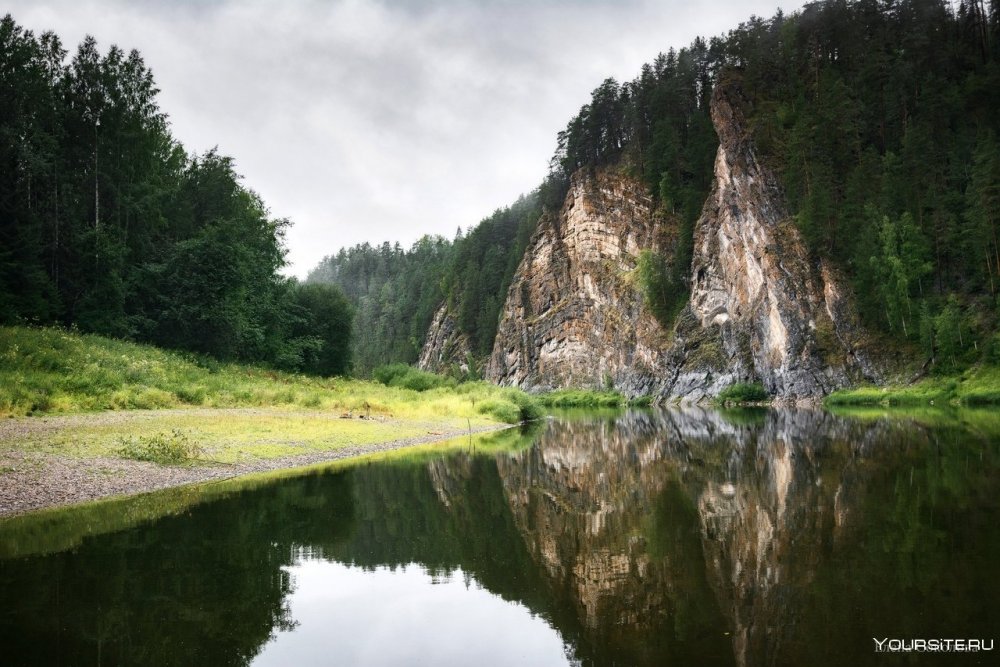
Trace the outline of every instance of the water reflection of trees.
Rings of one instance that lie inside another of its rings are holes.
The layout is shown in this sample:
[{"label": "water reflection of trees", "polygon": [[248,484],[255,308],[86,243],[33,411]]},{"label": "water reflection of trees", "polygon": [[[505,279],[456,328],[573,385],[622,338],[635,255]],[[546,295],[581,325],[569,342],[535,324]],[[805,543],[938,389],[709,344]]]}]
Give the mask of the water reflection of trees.
[{"label": "water reflection of trees", "polygon": [[366,568],[419,563],[433,573],[447,574],[459,568],[495,594],[524,604],[557,628],[581,664],[816,664],[872,661],[871,636],[987,636],[998,591],[992,559],[998,548],[997,437],[993,429],[954,422],[931,427],[893,419],[848,420],[809,410],[728,413],[687,411],[633,413],[589,421],[550,421],[532,446],[492,456],[464,453],[438,458],[365,465],[336,473],[298,478],[191,507],[186,514],[81,542],[73,551],[0,561],[0,596],[7,602],[0,618],[0,638],[8,664],[69,664],[99,661],[111,664],[246,664],[272,635],[295,624],[285,602],[292,585],[284,568],[302,558],[326,558]]}]

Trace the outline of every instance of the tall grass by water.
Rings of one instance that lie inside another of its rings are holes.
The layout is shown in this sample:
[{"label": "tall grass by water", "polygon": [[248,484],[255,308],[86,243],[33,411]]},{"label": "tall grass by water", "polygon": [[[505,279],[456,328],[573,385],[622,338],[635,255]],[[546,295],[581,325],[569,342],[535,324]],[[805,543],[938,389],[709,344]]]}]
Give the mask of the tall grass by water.
[{"label": "tall grass by water", "polygon": [[834,392],[825,399],[826,406],[909,406],[953,404],[975,406],[995,405],[1000,404],[1000,368],[988,366],[978,366],[956,375],[929,377],[907,385],[867,386]]},{"label": "tall grass by water", "polygon": [[537,401],[520,390],[496,387],[484,382],[458,383],[452,380],[419,378],[426,386],[415,387],[409,382],[384,383],[345,378],[321,378],[286,373],[258,367],[220,362],[213,359],[53,328],[0,327],[0,417],[113,410],[181,408],[186,407],[285,407],[333,411],[351,416],[386,416],[409,419],[459,418],[496,420],[512,423],[541,416]]}]

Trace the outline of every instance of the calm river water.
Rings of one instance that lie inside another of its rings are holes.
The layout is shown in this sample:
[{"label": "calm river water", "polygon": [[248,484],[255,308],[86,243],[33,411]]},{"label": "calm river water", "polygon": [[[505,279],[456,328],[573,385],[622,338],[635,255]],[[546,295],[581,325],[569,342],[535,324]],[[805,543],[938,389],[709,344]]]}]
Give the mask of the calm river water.
[{"label": "calm river water", "polygon": [[889,417],[872,413],[847,418],[810,410],[710,411],[694,409],[566,416],[439,450],[407,452],[388,459],[267,481],[182,489],[129,500],[0,522],[0,663],[7,665],[819,665],[1000,664],[1000,651],[954,653],[879,653],[875,640],[1000,639],[1000,416],[962,412]]}]

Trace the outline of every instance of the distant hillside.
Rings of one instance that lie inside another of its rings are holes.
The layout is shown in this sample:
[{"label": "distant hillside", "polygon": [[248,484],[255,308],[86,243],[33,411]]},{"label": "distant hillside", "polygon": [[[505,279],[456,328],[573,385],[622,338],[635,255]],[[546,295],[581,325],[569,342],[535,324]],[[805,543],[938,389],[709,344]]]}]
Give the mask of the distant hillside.
[{"label": "distant hillside", "polygon": [[502,299],[544,207],[562,194],[558,179],[551,179],[536,191],[483,220],[466,235],[459,234],[452,241],[439,237],[424,237],[408,249],[386,243],[380,246],[361,244],[325,258],[308,276],[307,282],[334,284],[342,290],[355,309],[355,330],[361,333],[353,341],[354,370],[364,376],[380,365],[392,362],[413,363],[417,361],[426,333],[436,310],[444,301],[455,314],[472,343],[473,353],[480,358],[487,356],[493,345]]}]

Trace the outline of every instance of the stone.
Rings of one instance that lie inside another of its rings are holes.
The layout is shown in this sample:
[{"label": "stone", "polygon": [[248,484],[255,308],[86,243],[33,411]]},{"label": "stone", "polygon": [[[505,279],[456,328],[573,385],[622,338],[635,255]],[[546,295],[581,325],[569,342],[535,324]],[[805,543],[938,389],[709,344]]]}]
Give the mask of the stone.
[{"label": "stone", "polygon": [[657,370],[663,366],[668,334],[645,307],[634,282],[634,271],[640,250],[672,247],[677,231],[655,209],[652,199],[638,181],[611,169],[592,172],[584,169],[573,177],[561,211],[543,215],[508,290],[486,376],[490,381],[531,390],[549,390],[568,386],[600,389],[610,385],[630,396],[656,393],[664,383]]},{"label": "stone", "polygon": [[462,332],[455,318],[450,312],[447,304],[442,304],[436,312],[429,329],[417,363],[418,368],[429,372],[444,373],[456,368],[464,374],[470,371],[469,362],[472,358],[471,346],[467,335]]},{"label": "stone", "polygon": [[[881,381],[880,373],[865,351],[866,334],[857,322],[847,284],[828,263],[812,259],[795,225],[777,178],[758,158],[744,111],[748,104],[738,77],[724,74],[713,90],[710,112],[720,141],[714,167],[714,183],[695,226],[689,302],[666,331],[649,311],[634,278],[639,253],[648,249],[667,259],[675,256],[679,222],[655,206],[644,185],[621,168],[583,169],[573,175],[561,210],[544,214],[508,289],[485,377],[490,381],[535,392],[570,387],[593,389],[613,388],[628,397],[651,395],[662,401],[694,402],[714,397],[733,383],[761,383],[778,402],[812,401],[859,380]],[[443,306],[430,331],[420,367],[437,368],[452,350],[469,348]]]}]

